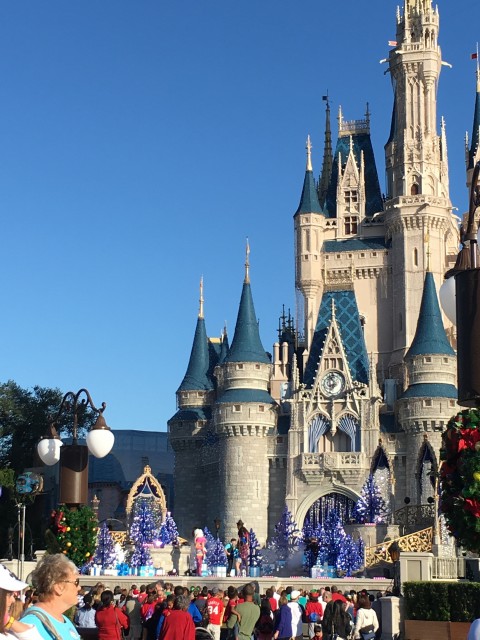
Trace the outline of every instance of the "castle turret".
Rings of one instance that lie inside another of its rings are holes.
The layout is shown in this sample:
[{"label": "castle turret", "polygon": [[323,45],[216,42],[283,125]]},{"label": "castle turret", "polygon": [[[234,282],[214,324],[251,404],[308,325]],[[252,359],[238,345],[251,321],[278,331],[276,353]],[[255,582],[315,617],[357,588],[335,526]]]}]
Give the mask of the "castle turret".
[{"label": "castle turret", "polygon": [[200,284],[200,307],[189,361],[186,373],[177,391],[177,399],[178,409],[174,416],[168,421],[169,441],[175,453],[175,498],[177,507],[175,515],[177,524],[182,535],[188,535],[192,528],[203,522],[204,510],[198,498],[198,493],[191,490],[191,476],[202,478],[200,451],[204,443],[206,426],[211,417],[211,405],[214,399],[214,383],[208,372],[212,369],[212,357],[214,353],[208,340],[205,325],[203,306],[203,278]]},{"label": "castle turret", "polygon": [[[438,454],[441,444],[441,436],[456,406],[457,392],[456,385],[456,357],[446,335],[439,306],[433,274],[427,271],[425,278],[423,293],[415,337],[405,357],[408,380],[407,388],[398,402],[398,421],[406,433],[405,482],[407,495],[416,503],[425,503],[434,492],[431,477],[438,468]],[[396,495],[401,501],[405,496]]]},{"label": "castle turret", "polygon": [[298,327],[302,334],[300,337],[303,345],[309,345],[313,334],[322,280],[322,262],[320,258],[323,243],[325,218],[319,201],[312,169],[310,136],[308,136],[306,145],[307,153],[307,161],[304,182],[300,202],[294,217],[296,269],[296,288],[302,293],[304,303],[301,311],[305,317]]},{"label": "castle turret", "polygon": [[273,434],[276,420],[276,405],[269,392],[269,381],[271,373],[271,362],[261,343],[249,278],[249,251],[247,246],[246,271],[233,340],[228,354],[224,362],[216,367],[215,372],[218,383],[217,400],[215,404],[213,417],[216,433],[219,438],[220,465],[219,470],[218,495],[219,516],[224,523],[226,539],[236,534],[236,522],[241,518],[248,528],[253,528],[262,543],[266,541],[268,520],[269,486],[268,436]]}]

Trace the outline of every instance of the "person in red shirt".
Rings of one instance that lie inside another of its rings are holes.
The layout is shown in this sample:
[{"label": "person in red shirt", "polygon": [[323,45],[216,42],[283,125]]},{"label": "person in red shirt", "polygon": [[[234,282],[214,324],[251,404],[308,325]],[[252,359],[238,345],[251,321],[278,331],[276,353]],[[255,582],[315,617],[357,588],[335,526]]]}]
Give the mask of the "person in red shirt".
[{"label": "person in red shirt", "polygon": [[195,627],[191,615],[187,612],[190,602],[189,596],[179,595],[174,599],[174,607],[169,615],[165,618],[160,631],[159,640],[195,640]]},{"label": "person in red shirt", "polygon": [[315,626],[320,625],[323,615],[323,607],[319,600],[319,595],[320,595],[318,591],[312,591],[309,595],[309,599],[307,603],[305,611],[308,624],[308,629],[309,637],[312,638],[315,636]]},{"label": "person in red shirt", "polygon": [[129,630],[129,620],[122,610],[114,606],[113,601],[113,592],[109,590],[104,590],[100,596],[101,606],[95,613],[95,623],[98,628],[98,636],[99,640],[121,640],[121,629]]},{"label": "person in red shirt", "polygon": [[268,599],[270,606],[271,612],[274,613],[278,608],[278,602],[276,598],[274,596],[274,592],[272,588],[268,588],[265,593],[266,599]]},{"label": "person in red shirt", "polygon": [[220,587],[212,589],[213,596],[207,599],[206,605],[209,613],[209,622],[206,629],[211,632],[214,640],[220,640],[221,627],[223,619],[224,610],[225,608],[223,600],[224,592]]}]

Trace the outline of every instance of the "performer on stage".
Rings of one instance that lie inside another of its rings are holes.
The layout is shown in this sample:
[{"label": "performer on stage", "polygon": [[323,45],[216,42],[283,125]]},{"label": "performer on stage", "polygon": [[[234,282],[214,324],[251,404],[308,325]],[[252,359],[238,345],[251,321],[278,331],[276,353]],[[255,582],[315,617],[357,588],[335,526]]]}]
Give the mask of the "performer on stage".
[{"label": "performer on stage", "polygon": [[250,551],[249,544],[250,535],[243,522],[241,519],[237,522],[238,534],[238,541],[237,546],[239,551],[239,555],[241,562],[240,569],[247,571],[249,554]]},{"label": "performer on stage", "polygon": [[194,532],[195,556],[196,556],[196,572],[197,576],[201,576],[202,570],[202,565],[207,555],[206,550],[206,539],[202,529],[195,529]]}]

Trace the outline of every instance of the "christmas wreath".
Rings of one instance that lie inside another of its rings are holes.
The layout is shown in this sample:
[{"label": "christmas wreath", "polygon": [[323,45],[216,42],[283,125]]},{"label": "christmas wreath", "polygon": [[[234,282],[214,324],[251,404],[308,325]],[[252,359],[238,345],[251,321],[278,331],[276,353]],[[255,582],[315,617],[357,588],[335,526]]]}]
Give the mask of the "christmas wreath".
[{"label": "christmas wreath", "polygon": [[441,459],[443,462],[440,469],[440,510],[444,515],[450,532],[458,541],[461,546],[473,552],[480,552],[480,412],[476,409],[469,409],[460,412],[450,420],[442,437]]},{"label": "christmas wreath", "polygon": [[79,567],[90,561],[96,547],[98,527],[98,521],[93,511],[90,507],[83,505],[76,509],[70,509],[62,505],[58,509],[51,512],[50,525],[46,532],[46,544],[48,553],[63,553]]}]

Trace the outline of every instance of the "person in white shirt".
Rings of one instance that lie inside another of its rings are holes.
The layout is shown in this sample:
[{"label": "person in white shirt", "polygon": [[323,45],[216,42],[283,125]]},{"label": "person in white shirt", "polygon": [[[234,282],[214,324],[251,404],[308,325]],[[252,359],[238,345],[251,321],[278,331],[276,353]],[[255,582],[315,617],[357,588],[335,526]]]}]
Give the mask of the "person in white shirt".
[{"label": "person in white shirt", "polygon": [[375,635],[375,633],[378,629],[379,625],[376,613],[371,607],[371,603],[368,594],[364,593],[360,593],[358,597],[358,606],[353,635],[354,639],[358,640],[362,638],[361,630],[372,627],[372,639]]},{"label": "person in white shirt", "polygon": [[14,640],[17,638],[21,640],[41,640],[41,637],[37,629],[32,625],[26,624],[16,619],[12,614],[12,606],[15,601],[15,594],[29,587],[25,582],[21,581],[4,565],[0,563],[0,640]]}]

